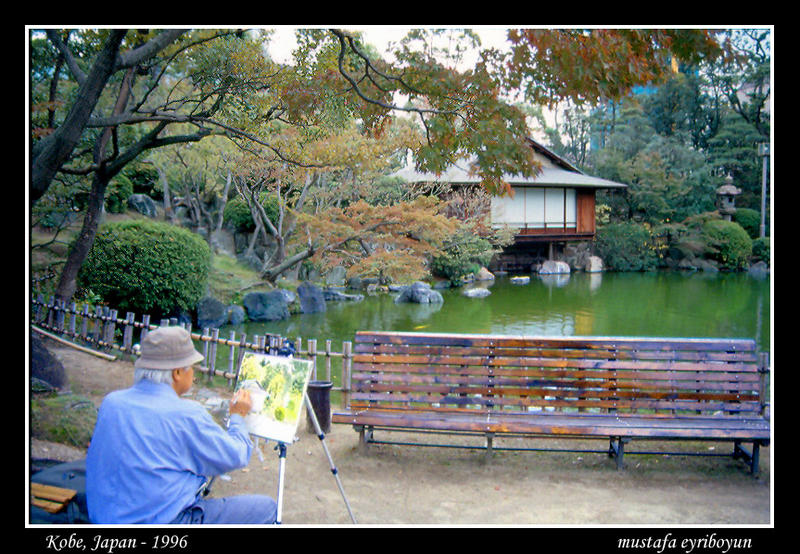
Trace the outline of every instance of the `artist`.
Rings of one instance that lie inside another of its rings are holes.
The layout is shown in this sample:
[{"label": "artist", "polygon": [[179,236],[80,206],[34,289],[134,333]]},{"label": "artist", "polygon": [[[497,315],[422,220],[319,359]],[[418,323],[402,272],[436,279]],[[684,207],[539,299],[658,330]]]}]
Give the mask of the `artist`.
[{"label": "artist", "polygon": [[253,446],[245,429],[243,416],[249,412],[251,404],[248,392],[239,393],[231,400],[228,430],[221,428],[200,404],[179,397],[191,389],[194,371],[192,366],[204,358],[195,350],[189,332],[180,327],[162,327],[148,333],[141,343],[141,355],[135,363],[134,386],[110,393],[102,402],[87,456],[86,494],[90,520],[94,523],[209,524],[259,524],[274,523],[277,516],[277,503],[269,496],[247,495],[218,498],[205,497],[202,492],[206,477],[216,476],[248,465]]}]

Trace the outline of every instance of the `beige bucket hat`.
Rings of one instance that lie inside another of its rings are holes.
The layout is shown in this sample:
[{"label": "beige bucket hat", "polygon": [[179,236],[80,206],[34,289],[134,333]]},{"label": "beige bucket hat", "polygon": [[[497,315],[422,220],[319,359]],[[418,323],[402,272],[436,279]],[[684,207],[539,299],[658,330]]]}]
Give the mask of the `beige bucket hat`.
[{"label": "beige bucket hat", "polygon": [[141,355],[135,362],[134,366],[138,369],[169,370],[190,366],[204,359],[204,356],[195,349],[189,332],[182,327],[174,326],[170,327],[161,327],[149,332],[142,341],[140,349]]}]

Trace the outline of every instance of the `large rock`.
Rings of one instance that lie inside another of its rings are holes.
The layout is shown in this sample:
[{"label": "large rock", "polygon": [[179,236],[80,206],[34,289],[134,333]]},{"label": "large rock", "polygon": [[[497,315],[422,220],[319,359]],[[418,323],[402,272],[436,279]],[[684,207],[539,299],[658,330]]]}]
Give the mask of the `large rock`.
[{"label": "large rock", "polygon": [[585,267],[585,271],[589,273],[598,273],[604,270],[602,259],[597,256],[590,256],[587,261]]},{"label": "large rock", "polygon": [[127,199],[127,203],[130,208],[148,217],[155,218],[157,215],[156,203],[149,196],[142,194],[133,194]]},{"label": "large rock", "polygon": [[347,294],[340,291],[327,289],[323,291],[325,301],[351,301],[358,302],[364,300],[364,295],[360,294]]},{"label": "large rock", "polygon": [[461,295],[471,298],[484,298],[490,295],[492,293],[488,289],[479,287],[474,287],[476,288],[471,288],[463,291]]},{"label": "large rock", "polygon": [[398,296],[394,299],[394,303],[411,302],[423,304],[443,303],[444,299],[438,291],[434,290],[426,283],[418,281],[409,286],[403,288]]},{"label": "large rock", "polygon": [[197,321],[198,325],[201,329],[206,328],[219,328],[228,323],[229,319],[228,307],[220,301],[212,297],[204,297],[198,302],[197,309]]},{"label": "large rock", "polygon": [[236,305],[230,305],[227,309],[228,322],[233,325],[238,325],[244,322],[246,315],[244,308],[240,306]]},{"label": "large rock", "polygon": [[279,290],[275,290],[268,292],[252,292],[247,294],[243,300],[243,304],[249,319],[253,321],[274,321],[288,318],[290,316],[285,295]]},{"label": "large rock", "polygon": [[324,295],[321,288],[307,281],[305,281],[297,287],[297,294],[300,304],[301,312],[306,314],[311,313],[326,312],[326,307]]},{"label": "large rock", "polygon": [[213,251],[218,254],[222,254],[236,258],[236,246],[233,234],[229,231],[222,229],[211,232],[209,239],[209,245]]},{"label": "large rock", "polygon": [[495,275],[492,273],[485,267],[481,267],[479,271],[475,275],[475,281],[489,281],[495,279]]},{"label": "large rock", "polygon": [[31,333],[30,349],[30,377],[32,381],[39,381],[38,385],[63,391],[69,391],[69,385],[65,369],[62,364],[45,346],[40,338],[36,333]]},{"label": "large rock", "polygon": [[337,266],[332,268],[329,273],[325,276],[325,280],[328,285],[333,286],[344,286],[346,282],[346,269],[342,266]]},{"label": "large rock", "polygon": [[540,275],[561,274],[570,274],[570,267],[566,262],[560,261],[549,260],[544,262],[538,272]]}]

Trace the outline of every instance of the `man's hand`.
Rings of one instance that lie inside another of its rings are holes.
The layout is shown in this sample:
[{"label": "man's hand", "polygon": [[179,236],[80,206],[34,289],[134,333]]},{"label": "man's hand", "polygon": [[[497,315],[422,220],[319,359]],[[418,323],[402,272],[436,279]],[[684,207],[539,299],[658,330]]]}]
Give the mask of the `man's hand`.
[{"label": "man's hand", "polygon": [[239,389],[234,395],[230,403],[229,410],[231,414],[238,414],[243,417],[247,415],[251,409],[252,403],[249,390],[243,389]]}]

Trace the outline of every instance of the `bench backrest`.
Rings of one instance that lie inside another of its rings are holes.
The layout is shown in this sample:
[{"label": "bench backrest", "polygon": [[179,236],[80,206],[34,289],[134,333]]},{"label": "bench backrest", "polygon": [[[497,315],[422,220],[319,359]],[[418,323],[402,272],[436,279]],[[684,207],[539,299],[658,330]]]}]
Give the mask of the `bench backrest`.
[{"label": "bench backrest", "polygon": [[351,381],[350,408],[354,410],[368,408],[483,412],[580,411],[607,413],[619,412],[701,414],[759,414],[765,406],[766,360],[760,360],[755,341],[747,339],[698,339],[591,337],[539,337],[416,333],[406,332],[356,332]]}]

